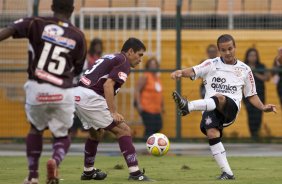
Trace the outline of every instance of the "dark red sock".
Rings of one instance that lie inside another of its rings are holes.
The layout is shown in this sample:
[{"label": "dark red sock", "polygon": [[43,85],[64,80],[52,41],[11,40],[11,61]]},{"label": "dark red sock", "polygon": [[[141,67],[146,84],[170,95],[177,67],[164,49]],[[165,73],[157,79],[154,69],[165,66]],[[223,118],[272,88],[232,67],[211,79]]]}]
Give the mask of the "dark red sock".
[{"label": "dark red sock", "polygon": [[94,165],[95,158],[97,151],[97,147],[99,143],[98,141],[90,140],[92,139],[87,139],[85,143],[84,156],[84,166],[87,167],[93,167]]},{"label": "dark red sock", "polygon": [[38,178],[38,173],[39,159],[41,155],[42,149],[42,135],[40,134],[28,134],[26,138],[26,153],[28,161],[29,174],[28,179],[31,180],[31,178]]},{"label": "dark red sock", "polygon": [[137,155],[134,147],[132,141],[132,137],[130,136],[122,136],[124,137],[120,137],[118,141],[119,143],[120,149],[124,157],[128,167],[135,166],[139,165],[138,164]]},{"label": "dark red sock", "polygon": [[58,167],[62,161],[67,153],[69,149],[71,141],[69,136],[65,136],[67,137],[55,138],[54,137],[53,148],[53,153],[52,157],[56,162]]}]

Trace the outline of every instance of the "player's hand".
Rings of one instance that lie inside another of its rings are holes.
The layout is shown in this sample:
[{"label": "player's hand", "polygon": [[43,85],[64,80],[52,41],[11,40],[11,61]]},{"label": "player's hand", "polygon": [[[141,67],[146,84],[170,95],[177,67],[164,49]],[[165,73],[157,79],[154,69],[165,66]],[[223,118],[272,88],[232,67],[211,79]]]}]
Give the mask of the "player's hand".
[{"label": "player's hand", "polygon": [[173,80],[180,79],[182,76],[182,70],[177,70],[171,73],[171,77]]},{"label": "player's hand", "polygon": [[276,113],[276,106],[272,104],[268,104],[264,106],[263,109],[264,112],[272,112]]},{"label": "player's hand", "polygon": [[123,116],[120,114],[116,112],[112,113],[111,112],[111,116],[112,116],[114,121],[119,124],[120,123],[124,122],[125,121]]}]

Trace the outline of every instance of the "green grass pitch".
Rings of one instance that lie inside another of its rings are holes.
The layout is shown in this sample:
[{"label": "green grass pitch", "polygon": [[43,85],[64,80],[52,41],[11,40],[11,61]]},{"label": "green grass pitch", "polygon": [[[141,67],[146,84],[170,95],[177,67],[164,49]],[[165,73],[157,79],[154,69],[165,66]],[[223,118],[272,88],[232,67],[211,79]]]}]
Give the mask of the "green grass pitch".
[{"label": "green grass pitch", "polygon": [[[214,184],[218,183],[251,184],[282,184],[282,157],[230,157],[229,161],[233,169],[236,179],[235,181],[219,181],[215,179],[220,173],[220,172],[214,160],[208,156],[204,157],[186,156],[173,156],[169,155],[164,157],[141,156],[138,157],[140,167],[145,168],[147,176],[157,181],[153,183],[166,184]],[[134,182],[127,181],[128,171],[122,156],[101,156],[97,155],[95,163],[95,166],[108,173],[108,177],[103,181],[80,181],[80,177],[83,167],[83,156],[67,156],[61,166],[59,171],[61,180],[59,184],[76,184],[81,183],[85,184],[89,183],[113,184],[136,183]],[[0,183],[18,184],[21,183],[27,174],[26,157],[0,157]],[[45,156],[41,158],[40,167],[40,183],[45,183],[45,164],[48,158]],[[125,166],[123,169],[113,169],[116,164]]]}]

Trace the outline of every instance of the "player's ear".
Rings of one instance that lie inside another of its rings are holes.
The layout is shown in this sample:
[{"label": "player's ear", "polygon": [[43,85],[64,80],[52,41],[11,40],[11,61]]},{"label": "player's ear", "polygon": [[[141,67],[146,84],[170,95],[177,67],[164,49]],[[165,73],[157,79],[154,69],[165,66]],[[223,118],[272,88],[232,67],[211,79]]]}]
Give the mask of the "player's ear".
[{"label": "player's ear", "polygon": [[134,54],[134,51],[131,47],[128,51],[129,56],[130,55]]}]

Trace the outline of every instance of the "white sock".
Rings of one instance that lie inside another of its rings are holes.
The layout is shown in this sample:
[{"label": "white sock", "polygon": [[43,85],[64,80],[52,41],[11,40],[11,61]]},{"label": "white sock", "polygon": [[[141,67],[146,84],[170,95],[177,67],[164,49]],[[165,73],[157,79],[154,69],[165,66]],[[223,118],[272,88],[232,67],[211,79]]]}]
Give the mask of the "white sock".
[{"label": "white sock", "polygon": [[85,167],[84,166],[84,171],[91,171],[95,168],[93,167],[87,167],[89,168]]},{"label": "white sock", "polygon": [[132,166],[127,169],[129,169],[129,173],[131,173],[135,172],[139,170],[139,167],[137,166]]},{"label": "white sock", "polygon": [[190,112],[193,111],[210,111],[215,109],[216,107],[216,105],[213,99],[212,98],[208,98],[208,99],[195,100],[190,102],[189,101],[188,108]]},{"label": "white sock", "polygon": [[220,168],[221,168],[222,172],[225,172],[230,175],[233,175],[233,172],[232,172],[228,162],[227,159],[225,150],[223,144],[220,142],[214,145],[210,146],[211,151],[213,156]]}]

